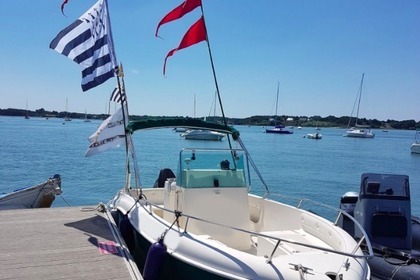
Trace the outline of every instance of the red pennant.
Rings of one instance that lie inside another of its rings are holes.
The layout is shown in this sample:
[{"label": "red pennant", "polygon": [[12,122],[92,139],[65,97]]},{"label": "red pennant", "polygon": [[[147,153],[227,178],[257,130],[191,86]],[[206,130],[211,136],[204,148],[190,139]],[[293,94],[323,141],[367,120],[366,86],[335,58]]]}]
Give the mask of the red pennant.
[{"label": "red pennant", "polygon": [[195,44],[199,43],[199,42],[207,40],[206,28],[205,25],[203,15],[198,21],[191,26],[184,36],[181,42],[178,47],[168,52],[167,56],[166,56],[164,64],[163,73],[165,76],[166,65],[167,58],[173,55],[176,51],[183,49]]},{"label": "red pennant", "polygon": [[161,25],[172,21],[178,19],[182,17],[186,14],[190,12],[199,6],[201,6],[201,0],[185,0],[182,4],[177,7],[167,14],[159,23],[156,29],[156,31],[155,36],[158,37],[158,31]]}]

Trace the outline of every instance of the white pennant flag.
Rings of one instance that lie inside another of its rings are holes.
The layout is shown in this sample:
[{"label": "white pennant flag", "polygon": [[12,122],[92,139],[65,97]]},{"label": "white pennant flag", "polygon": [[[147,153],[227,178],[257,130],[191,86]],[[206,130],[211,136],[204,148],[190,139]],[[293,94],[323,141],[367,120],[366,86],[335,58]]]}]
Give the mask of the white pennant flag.
[{"label": "white pennant flag", "polygon": [[50,48],[60,53],[78,63],[82,70],[82,90],[86,91],[103,83],[112,77],[116,76],[116,71],[118,67],[113,42],[108,10],[106,0],[100,0],[77,20],[58,34],[50,44]]},{"label": "white pennant flag", "polygon": [[[105,151],[125,145],[125,128],[123,118],[123,111],[121,106],[116,112],[105,120],[99,127],[95,133],[91,135],[88,139],[90,143],[89,147],[85,154],[85,158],[86,157]],[[125,116],[128,116],[127,111],[126,105],[124,105]]]}]

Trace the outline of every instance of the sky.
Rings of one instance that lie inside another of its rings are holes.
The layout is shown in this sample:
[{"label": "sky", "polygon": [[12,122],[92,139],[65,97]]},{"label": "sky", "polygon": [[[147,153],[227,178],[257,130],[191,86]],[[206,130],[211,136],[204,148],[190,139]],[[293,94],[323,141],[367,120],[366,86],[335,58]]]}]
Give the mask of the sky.
[{"label": "sky", "polygon": [[[382,120],[420,120],[420,0],[316,0],[258,0],[203,0],[203,8],[216,77],[214,79],[207,44],[203,42],[179,51],[167,60],[166,77],[162,74],[164,58],[170,50],[177,47],[188,28],[201,16],[201,10],[197,9],[176,21],[163,25],[159,30],[160,39],[154,36],[158,22],[171,10],[180,4],[182,0],[108,0],[109,10],[117,60],[123,64],[130,115],[136,115],[201,117],[212,115],[216,80],[218,85],[226,117],[244,118],[256,115],[275,115],[277,83],[279,83],[279,101],[277,114],[291,116],[350,116],[359,88],[362,74],[365,73],[362,99],[359,117]],[[67,98],[69,112],[106,113],[110,94],[116,85],[116,78],[86,92],[81,91],[81,73],[79,65],[49,48],[50,42],[57,34],[87,11],[97,1],[93,0],[70,0],[65,7],[65,17],[60,11],[62,0],[37,1],[19,0],[1,0],[0,5],[0,109],[16,108],[34,110],[65,111]],[[220,115],[220,108],[216,108],[216,115]]]}]

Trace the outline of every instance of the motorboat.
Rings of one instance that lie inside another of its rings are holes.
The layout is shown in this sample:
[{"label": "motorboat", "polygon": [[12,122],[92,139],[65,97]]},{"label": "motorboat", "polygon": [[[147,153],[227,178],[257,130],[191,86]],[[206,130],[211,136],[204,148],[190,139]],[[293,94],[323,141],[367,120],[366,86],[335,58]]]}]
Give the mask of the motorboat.
[{"label": "motorboat", "polygon": [[[155,186],[126,186],[117,192],[107,205],[118,226],[123,237],[145,279],[250,279],[370,279],[370,271],[366,259],[370,254],[365,255],[359,242],[331,221],[302,208],[269,199],[269,191],[263,179],[258,175],[261,182],[253,184],[253,188],[260,186],[266,194],[258,195],[251,193],[251,170],[260,174],[244,145],[237,130],[228,126],[209,123],[198,119],[172,120],[167,118],[160,120],[139,120],[130,122],[126,128],[129,134],[148,129],[185,127],[218,131],[227,135],[231,141],[235,141],[238,148],[214,149],[184,148],[178,154],[178,171],[166,170],[159,173]],[[370,244],[368,239],[362,238],[364,244]],[[363,229],[356,224],[355,228]]]},{"label": "motorboat", "polygon": [[225,134],[216,131],[200,129],[190,129],[180,135],[186,140],[200,140],[217,141],[221,141],[225,136]]},{"label": "motorboat", "polygon": [[[368,259],[373,279],[393,279],[397,280],[414,279],[418,279],[420,272],[420,218],[412,215],[411,210],[409,178],[407,175],[391,174],[365,173],[361,176],[360,192],[355,192],[351,191],[346,193],[341,197],[340,208],[356,219],[359,224],[363,227],[371,242],[375,257]],[[337,223],[357,240],[360,238],[360,231],[353,227],[353,223],[348,225],[349,220],[346,216],[342,216]]]},{"label": "motorboat", "polygon": [[61,178],[59,174],[55,174],[54,176],[50,178],[45,182],[33,186],[22,188],[17,189],[12,192],[8,193],[0,194],[0,210],[10,209],[29,208],[47,208],[51,206],[56,196],[62,194],[61,183]]},{"label": "motorboat", "polygon": [[307,134],[307,138],[310,139],[315,139],[317,140],[322,139],[322,134],[320,133],[309,133],[311,134]]}]

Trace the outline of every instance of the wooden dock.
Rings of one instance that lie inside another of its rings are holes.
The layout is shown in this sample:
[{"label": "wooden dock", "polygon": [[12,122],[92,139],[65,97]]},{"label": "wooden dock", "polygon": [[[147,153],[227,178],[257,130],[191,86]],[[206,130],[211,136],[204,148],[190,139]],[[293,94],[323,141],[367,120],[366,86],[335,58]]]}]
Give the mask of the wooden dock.
[{"label": "wooden dock", "polygon": [[122,240],[109,213],[103,213],[96,210],[96,206],[90,207],[70,207],[11,210],[0,210],[0,279],[40,279],[44,280],[53,279],[143,279]]}]

